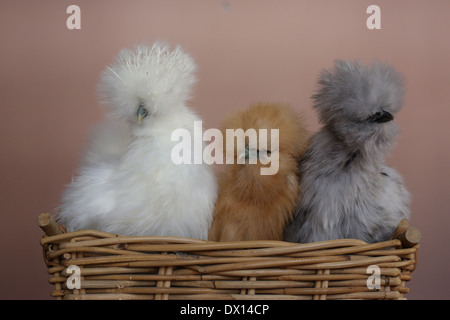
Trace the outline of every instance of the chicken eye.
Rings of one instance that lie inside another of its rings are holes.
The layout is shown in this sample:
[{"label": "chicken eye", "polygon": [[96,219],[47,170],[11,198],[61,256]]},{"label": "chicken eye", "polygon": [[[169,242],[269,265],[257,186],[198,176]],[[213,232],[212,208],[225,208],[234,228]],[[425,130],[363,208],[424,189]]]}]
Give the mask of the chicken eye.
[{"label": "chicken eye", "polygon": [[137,113],[137,120],[139,124],[141,122],[143,118],[147,117],[149,114],[149,112],[142,103],[139,106]]},{"label": "chicken eye", "polygon": [[249,147],[247,144],[244,151],[245,157],[245,159],[249,159],[250,152]]}]

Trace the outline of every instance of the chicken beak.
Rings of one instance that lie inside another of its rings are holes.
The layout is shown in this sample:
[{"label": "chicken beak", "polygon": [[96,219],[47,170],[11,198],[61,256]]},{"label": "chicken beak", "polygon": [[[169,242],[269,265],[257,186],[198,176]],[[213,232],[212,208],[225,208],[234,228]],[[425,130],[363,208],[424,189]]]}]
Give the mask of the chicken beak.
[{"label": "chicken beak", "polygon": [[369,119],[371,122],[382,123],[388,122],[393,120],[394,118],[392,114],[388,112],[383,110],[378,112],[369,118]]},{"label": "chicken beak", "polygon": [[137,120],[138,124],[140,124],[143,118],[147,117],[149,113],[147,109],[145,108],[143,104],[140,104],[139,108],[138,109],[137,116]]}]

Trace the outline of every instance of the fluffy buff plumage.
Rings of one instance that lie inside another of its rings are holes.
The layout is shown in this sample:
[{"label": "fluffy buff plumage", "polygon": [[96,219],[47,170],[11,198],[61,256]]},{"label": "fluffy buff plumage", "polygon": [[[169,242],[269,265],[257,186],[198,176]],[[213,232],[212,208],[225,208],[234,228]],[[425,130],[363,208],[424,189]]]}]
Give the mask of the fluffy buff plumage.
[{"label": "fluffy buff plumage", "polygon": [[125,49],[120,52],[112,66],[108,67],[102,74],[99,90],[108,109],[105,121],[94,132],[77,175],[64,192],[58,218],[70,231],[82,229],[95,229],[123,235],[146,235],[177,236],[206,239],[217,194],[216,178],[208,165],[174,164],[171,160],[171,151],[176,142],[170,141],[173,130],[183,128],[193,132],[194,121],[201,120],[185,105],[194,83],[196,66],[192,58],[179,47],[172,50],[165,44],[156,43],[152,46],[138,46],[133,50]]},{"label": "fluffy buff plumage", "polygon": [[300,170],[302,176],[301,187],[301,201],[297,209],[295,221],[286,230],[286,240],[294,242],[310,242],[343,238],[356,238],[370,243],[391,239],[394,231],[401,219],[409,217],[409,195],[398,173],[385,165],[385,156],[392,147],[397,133],[397,127],[392,118],[402,107],[404,91],[402,76],[391,67],[378,62],[364,68],[357,62],[336,61],[333,71],[323,71],[319,79],[319,90],[313,97],[323,128],[311,139],[309,147],[301,161]]},{"label": "fluffy buff plumage", "polygon": [[[267,150],[249,150],[248,139],[245,149],[240,149],[236,142],[234,151],[227,149],[227,162],[234,156],[234,164],[227,164],[219,179],[219,194],[214,214],[214,218],[209,235],[209,240],[220,241],[259,240],[282,240],[286,224],[290,222],[298,200],[299,184],[299,178],[297,174],[298,158],[302,153],[306,145],[307,133],[299,116],[292,110],[284,106],[268,104],[259,104],[251,107],[232,116],[223,124],[222,134],[226,138],[226,129],[254,129],[259,133],[259,129],[279,129],[279,149],[275,150],[273,140],[267,143]],[[271,166],[262,163],[258,160],[256,164],[251,164],[249,159],[253,156],[259,159],[268,151],[272,155],[279,153],[279,167],[275,175],[261,175],[261,168]],[[245,154],[246,164],[238,164],[238,158]],[[272,134],[268,131],[269,141]],[[258,140],[265,138],[258,136]]]}]

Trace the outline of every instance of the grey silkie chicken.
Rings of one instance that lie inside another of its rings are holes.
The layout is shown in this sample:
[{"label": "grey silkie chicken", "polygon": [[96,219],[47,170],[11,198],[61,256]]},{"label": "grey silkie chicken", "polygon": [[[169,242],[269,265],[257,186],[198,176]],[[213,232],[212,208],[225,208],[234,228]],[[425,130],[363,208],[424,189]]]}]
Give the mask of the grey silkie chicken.
[{"label": "grey silkie chicken", "polygon": [[308,148],[300,162],[299,168],[302,176],[300,200],[293,223],[285,230],[285,241],[304,243],[345,238],[353,238],[372,243],[391,239],[398,224],[404,218],[408,219],[410,196],[404,185],[401,177],[396,171],[385,164],[385,156],[392,149],[397,132],[397,126],[393,120],[394,114],[400,110],[403,104],[404,88],[402,75],[390,66],[377,62],[369,66],[361,66],[359,62],[336,61],[332,71],[324,70],[318,79],[319,90],[313,95],[314,107],[318,112],[320,121],[323,125],[322,129],[312,137]]}]

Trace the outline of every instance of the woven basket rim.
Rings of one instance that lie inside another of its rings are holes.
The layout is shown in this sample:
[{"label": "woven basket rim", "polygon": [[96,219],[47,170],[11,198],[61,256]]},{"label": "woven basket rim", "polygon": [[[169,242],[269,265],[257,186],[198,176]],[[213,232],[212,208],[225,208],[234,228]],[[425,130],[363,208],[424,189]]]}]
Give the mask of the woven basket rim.
[{"label": "woven basket rim", "polygon": [[[41,226],[46,233],[40,240],[51,281],[56,289],[50,294],[58,299],[131,299],[274,299],[278,300],[301,299],[402,299],[409,290],[404,284],[411,279],[411,273],[416,269],[418,242],[402,241],[409,225],[398,226],[395,239],[374,243],[369,243],[356,239],[340,239],[309,243],[296,243],[283,241],[261,240],[220,242],[180,237],[119,235],[90,229],[70,232],[61,231],[56,223],[50,220],[52,226]],[[375,264],[381,268],[383,290],[369,291],[365,286],[367,267]],[[83,269],[83,289],[68,290],[65,283],[68,279],[67,268],[73,264]]]}]

